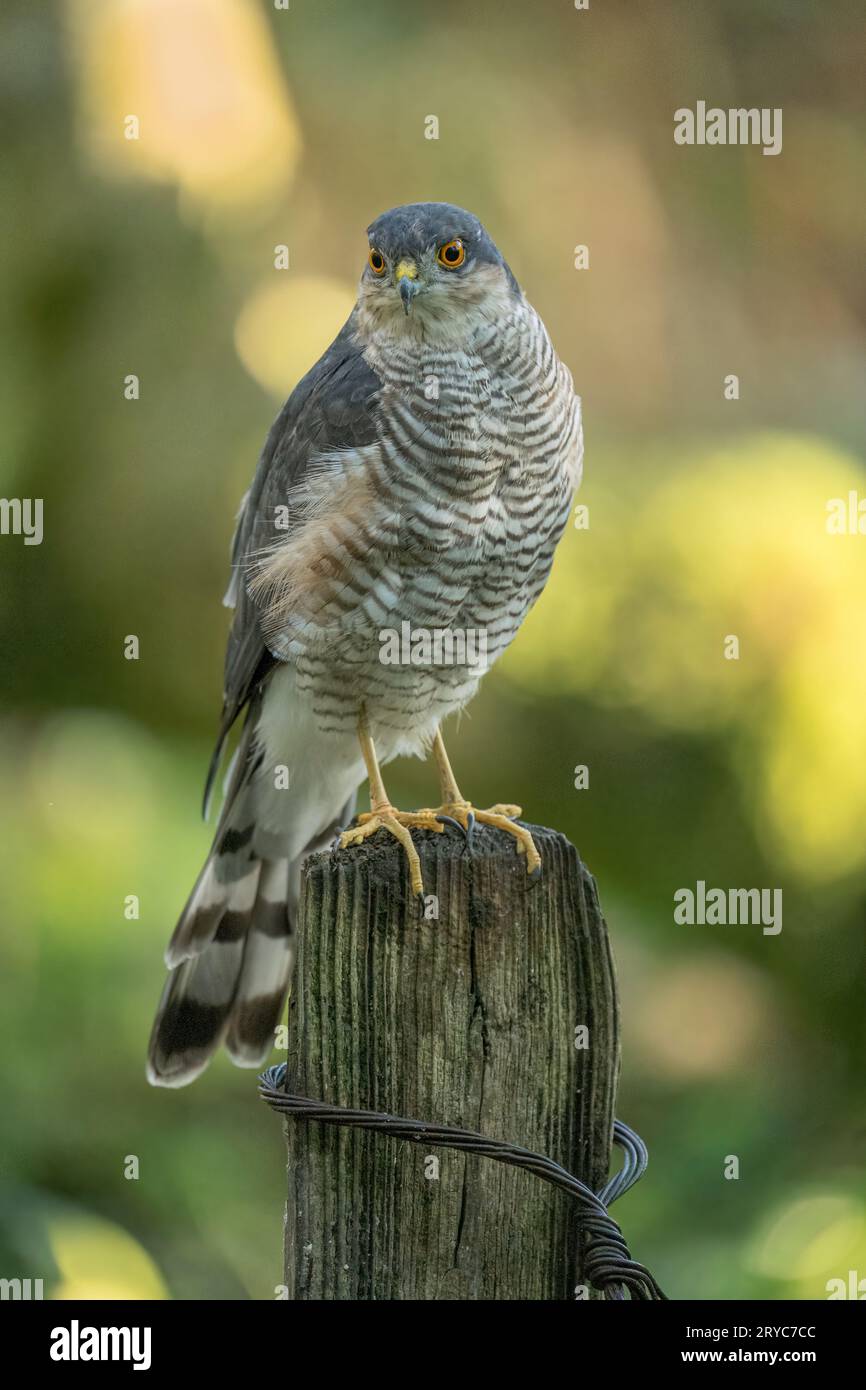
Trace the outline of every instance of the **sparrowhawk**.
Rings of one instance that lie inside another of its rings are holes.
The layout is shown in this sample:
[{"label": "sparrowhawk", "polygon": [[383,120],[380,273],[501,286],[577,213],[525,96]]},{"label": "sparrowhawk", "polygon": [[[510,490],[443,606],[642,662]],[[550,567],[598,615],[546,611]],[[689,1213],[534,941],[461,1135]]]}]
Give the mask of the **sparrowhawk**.
[{"label": "sparrowhawk", "polygon": [[[155,1085],[182,1086],[200,1073],[222,1040],[237,1065],[258,1067],[270,1049],[290,982],[301,863],[352,820],[358,786],[369,777],[371,810],[340,836],[346,846],[383,829],[402,842],[412,890],[423,892],[412,828],[442,831],[442,815],[468,829],[476,821],[511,833],[530,873],[539,871],[539,855],[515,805],[475,810],[458,789],[440,733],[441,722],[471,699],[484,672],[508,645],[545,584],[582,470],[580,401],[542,323],[488,233],[474,215],[450,204],[424,203],[394,208],[368,228],[369,253],[352,313],[333,343],[293,391],[272,427],[237,520],[226,604],[235,609],[226,658],[222,723],[207,785],[210,791],[229,732],[244,710],[243,726],[228,772],[214,843],[166,950],[169,975],[153,1029],[147,1075]],[[438,768],[442,806],[406,814],[392,807],[380,768],[399,755],[424,755],[432,750]]]}]

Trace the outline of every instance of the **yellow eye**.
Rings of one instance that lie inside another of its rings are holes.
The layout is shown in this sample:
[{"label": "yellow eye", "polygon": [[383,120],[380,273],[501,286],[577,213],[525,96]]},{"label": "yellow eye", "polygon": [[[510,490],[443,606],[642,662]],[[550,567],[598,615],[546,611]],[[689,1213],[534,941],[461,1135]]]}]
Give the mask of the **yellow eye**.
[{"label": "yellow eye", "polygon": [[450,269],[459,267],[465,261],[465,246],[459,238],[445,243],[439,248],[438,257],[440,264]]},{"label": "yellow eye", "polygon": [[385,258],[379,250],[375,248],[371,248],[368,259],[370,267],[378,276],[385,272],[386,265]]}]

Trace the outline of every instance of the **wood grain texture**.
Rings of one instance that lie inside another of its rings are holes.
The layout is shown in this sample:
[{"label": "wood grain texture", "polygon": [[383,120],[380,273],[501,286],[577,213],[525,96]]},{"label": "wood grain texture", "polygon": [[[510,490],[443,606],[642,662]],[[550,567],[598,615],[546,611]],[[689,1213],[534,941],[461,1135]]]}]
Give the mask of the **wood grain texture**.
[{"label": "wood grain texture", "polygon": [[[426,920],[409,893],[405,861],[396,843],[382,831],[364,846],[313,857],[307,864],[289,1035],[289,1089],[333,1103],[461,1126],[529,1147],[552,1157],[597,1190],[607,1176],[619,1065],[618,1010],[613,966],[594,881],[564,836],[531,826],[544,863],[541,879],[531,884],[510,836],[479,826],[471,857],[461,833],[447,826],[443,834],[416,833],[426,891],[439,897],[439,920]],[[286,1279],[290,1298],[302,1300],[556,1300],[572,1298],[581,1278],[575,1201],[531,1175],[480,1157],[432,1149],[385,1136],[293,1121],[288,1123],[289,1181],[286,1226]],[[589,1048],[575,1047],[575,1028],[589,1028]],[[429,1154],[438,1159],[438,1180],[429,1175]]]}]

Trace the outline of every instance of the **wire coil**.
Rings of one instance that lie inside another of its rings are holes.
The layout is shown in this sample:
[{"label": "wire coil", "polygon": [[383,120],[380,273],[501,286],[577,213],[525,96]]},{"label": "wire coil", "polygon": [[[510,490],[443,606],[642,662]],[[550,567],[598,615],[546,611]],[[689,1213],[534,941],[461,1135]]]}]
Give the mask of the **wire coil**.
[{"label": "wire coil", "polygon": [[492,1139],[473,1131],[364,1110],[355,1110],[292,1094],[285,1089],[287,1066],[284,1062],[268,1068],[259,1078],[259,1095],[272,1109],[286,1117],[372,1131],[410,1142],[471,1153],[534,1173],[537,1177],[571,1194],[579,1204],[581,1229],[584,1239],[583,1266],[588,1282],[608,1300],[667,1301],[650,1270],[632,1259],[621,1229],[609,1214],[608,1207],[640,1179],[647,1167],[649,1153],[640,1137],[620,1120],[614,1120],[613,1141],[623,1153],[623,1165],[598,1194],[552,1159],[515,1144]]}]

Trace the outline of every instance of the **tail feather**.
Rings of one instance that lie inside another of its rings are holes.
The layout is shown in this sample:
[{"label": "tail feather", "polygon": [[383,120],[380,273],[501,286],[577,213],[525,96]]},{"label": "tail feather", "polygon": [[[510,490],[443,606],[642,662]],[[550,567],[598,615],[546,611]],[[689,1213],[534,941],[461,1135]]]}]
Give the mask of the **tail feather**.
[{"label": "tail feather", "polygon": [[[248,920],[256,898],[260,864],[254,862],[245,876],[232,882],[224,883],[218,880],[218,859],[214,855],[208,859],[179,920],[165,953],[165,962],[170,970],[202,952],[214,939],[219,928],[226,918],[236,919],[242,923]],[[232,923],[228,922],[227,930],[231,930]]]},{"label": "tail feather", "polygon": [[274,1046],[274,1035],[290,984],[294,956],[288,911],[290,863],[286,858],[278,861],[263,864],[258,893],[249,926],[226,1042],[227,1051],[237,1065],[247,1067],[259,1066]]},{"label": "tail feather", "polygon": [[207,950],[175,968],[167,980],[154,1024],[148,1052],[147,1077],[152,1085],[175,1087],[187,1084],[202,1072],[225,1035],[229,1021],[244,950],[244,936],[235,930],[225,931],[221,925]]},{"label": "tail feather", "polygon": [[290,983],[293,956],[288,906],[290,865],[288,860],[255,863],[253,871],[234,884],[226,885],[222,916],[211,940],[172,968],[155,1021],[148,1054],[148,1079],[155,1085],[180,1086],[195,1079],[206,1066],[213,1052],[223,1041],[236,1065],[251,1067],[260,1065],[274,1045],[276,1028]]},{"label": "tail feather", "polygon": [[185,1086],[203,1071],[222,1041],[237,1066],[260,1066],[274,1045],[275,1033],[292,978],[293,952],[292,933],[303,860],[333,839],[336,827],[352,819],[355,794],[324,830],[314,825],[301,853],[304,837],[296,832],[289,849],[289,824],[286,820],[285,850],[282,854],[282,834],[260,823],[261,810],[268,809],[267,785],[260,776],[261,750],[252,737],[259,711],[255,705],[250,711],[227,780],[224,803],[211,851],[168,944],[165,961],[171,970],[158,1009],[147,1054],[147,1078],[153,1086]]},{"label": "tail feather", "polygon": [[[249,854],[249,844],[254,830],[254,811],[246,802],[259,761],[254,742],[258,705],[257,701],[250,710],[225,778],[224,799],[214,839],[214,844],[182,912],[165,952],[166,963],[171,970],[204,950],[213,941],[226,913],[247,916],[255,899],[259,865]],[[239,852],[247,862],[237,862]]]}]

